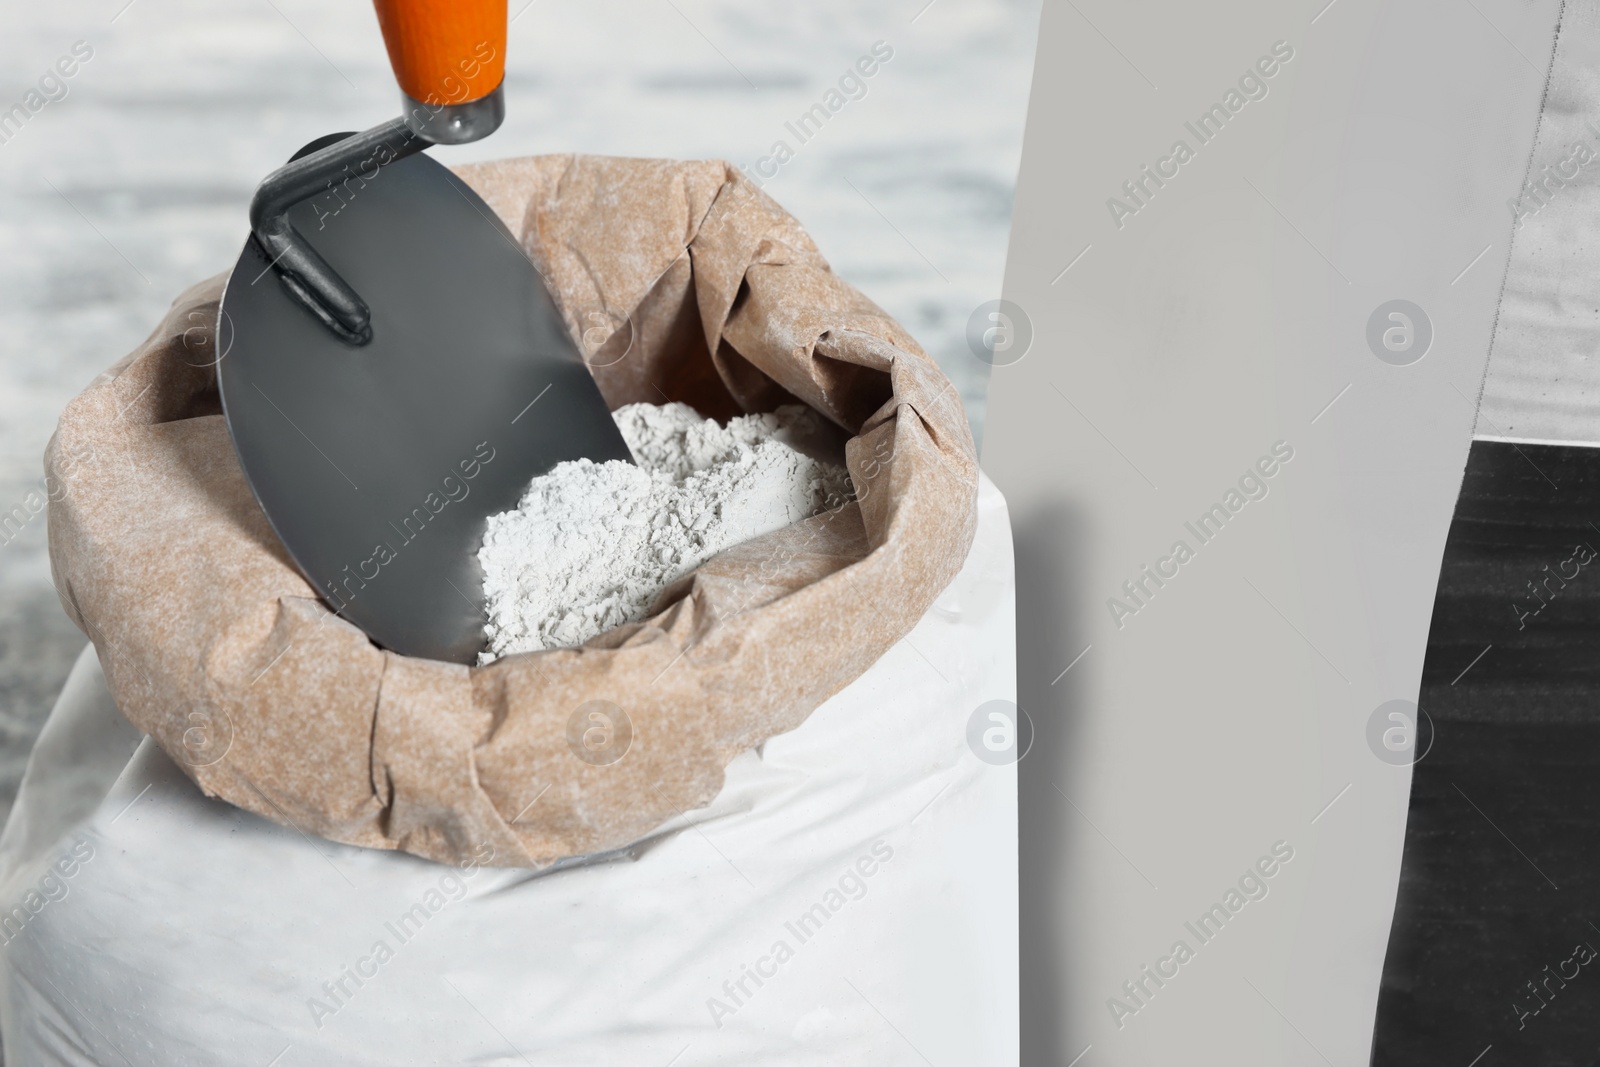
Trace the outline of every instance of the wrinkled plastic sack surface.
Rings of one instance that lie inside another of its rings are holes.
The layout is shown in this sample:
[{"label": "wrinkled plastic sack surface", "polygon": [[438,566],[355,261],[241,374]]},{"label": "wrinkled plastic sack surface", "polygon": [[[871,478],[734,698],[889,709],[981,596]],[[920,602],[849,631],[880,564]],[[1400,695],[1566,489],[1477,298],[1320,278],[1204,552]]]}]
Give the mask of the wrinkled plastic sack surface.
[{"label": "wrinkled plastic sack surface", "polygon": [[635,847],[538,872],[461,868],[314,839],[204,796],[160,750],[121,720],[87,651],[42,734],[0,846],[0,1022],[9,1067],[250,1064],[354,1066],[437,1063],[709,1067],[926,1067],[926,1063],[998,1066],[1018,1063],[1016,767],[984,764],[967,745],[968,720],[984,701],[1015,698],[1014,594],[1009,526],[1000,493],[983,482],[976,542],[959,575],[906,637],[799,727],[736,759],[711,806],[685,813]]}]

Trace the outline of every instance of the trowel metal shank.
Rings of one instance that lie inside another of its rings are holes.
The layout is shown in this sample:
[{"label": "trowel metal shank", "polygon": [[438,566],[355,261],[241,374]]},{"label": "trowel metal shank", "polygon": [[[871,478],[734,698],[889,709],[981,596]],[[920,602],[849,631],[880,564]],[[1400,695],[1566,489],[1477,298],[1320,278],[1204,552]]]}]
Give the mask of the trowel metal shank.
[{"label": "trowel metal shank", "polygon": [[480,139],[492,133],[504,119],[503,86],[498,86],[484,98],[461,105],[428,105],[403,96],[407,108],[400,117],[358,134],[314,142],[315,150],[305,151],[263,180],[249,206],[252,232],[294,298],[339,338],[355,346],[370,342],[370,309],[361,298],[296,231],[287,214],[291,207],[316,195],[348,187],[353,179],[361,184],[376,179],[382,167],[436,143],[457,144]]}]

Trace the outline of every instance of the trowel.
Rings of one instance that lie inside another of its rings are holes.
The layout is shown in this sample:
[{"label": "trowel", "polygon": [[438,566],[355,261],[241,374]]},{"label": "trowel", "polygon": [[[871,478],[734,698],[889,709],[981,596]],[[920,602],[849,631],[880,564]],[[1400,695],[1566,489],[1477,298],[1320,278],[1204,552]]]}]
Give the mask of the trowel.
[{"label": "trowel", "polygon": [[507,0],[376,0],[378,16],[402,98],[402,116],[362,133],[331,134],[312,142],[261,184],[250,207],[251,232],[225,289],[216,334],[217,372],[226,420],[247,481],[287,552],[334,612],[395,653],[471,664],[485,644],[482,578],[475,558],[489,515],[514,508],[529,480],[567,459],[632,459],[542,277],[514,236],[473,189],[422,151],[434,144],[462,144],[490,135],[503,121]]}]

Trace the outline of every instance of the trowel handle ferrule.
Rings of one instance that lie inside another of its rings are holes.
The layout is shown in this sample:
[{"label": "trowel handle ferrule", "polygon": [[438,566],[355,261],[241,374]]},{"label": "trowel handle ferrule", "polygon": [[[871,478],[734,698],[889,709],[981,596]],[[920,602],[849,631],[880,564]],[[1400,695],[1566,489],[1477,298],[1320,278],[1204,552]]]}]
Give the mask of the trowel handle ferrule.
[{"label": "trowel handle ferrule", "polygon": [[499,126],[504,114],[501,87],[504,75],[507,28],[507,0],[373,0],[393,69],[403,94],[404,118],[419,137],[434,143],[464,143],[485,137]]}]

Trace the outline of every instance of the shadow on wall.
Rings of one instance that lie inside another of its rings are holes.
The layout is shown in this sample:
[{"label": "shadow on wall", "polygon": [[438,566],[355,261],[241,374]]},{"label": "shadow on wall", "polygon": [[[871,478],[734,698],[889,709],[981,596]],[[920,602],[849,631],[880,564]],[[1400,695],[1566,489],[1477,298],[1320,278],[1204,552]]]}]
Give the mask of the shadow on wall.
[{"label": "shadow on wall", "polygon": [[1069,605],[1086,602],[1080,591],[1082,567],[1063,558],[1062,546],[1082,545],[1088,525],[1074,505],[1056,502],[1017,518],[1014,525],[1016,573],[1029,579],[1018,583],[1017,620],[1018,702],[1034,723],[1033,746],[1019,764],[1019,841],[1021,1062],[1024,1067],[1058,1067],[1071,1061],[1085,1043],[1071,1034],[1066,1005],[1078,1002],[1068,964],[1073,936],[1071,910],[1061,906],[1074,890],[1067,859],[1077,851],[1068,846],[1069,836],[1081,831],[1057,787],[1057,776],[1070,766],[1077,743],[1082,673],[1060,670],[1085,643],[1083,619],[1074,618]]}]

